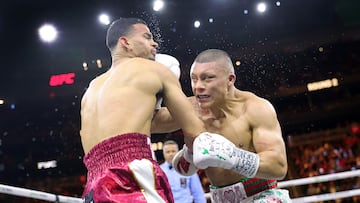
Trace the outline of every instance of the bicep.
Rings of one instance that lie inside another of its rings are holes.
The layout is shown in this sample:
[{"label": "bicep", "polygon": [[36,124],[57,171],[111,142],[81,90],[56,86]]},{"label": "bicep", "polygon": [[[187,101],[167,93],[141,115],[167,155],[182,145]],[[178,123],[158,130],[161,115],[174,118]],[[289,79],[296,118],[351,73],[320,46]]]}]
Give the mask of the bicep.
[{"label": "bicep", "polygon": [[282,136],[281,128],[277,118],[276,112],[275,111],[271,104],[266,102],[256,106],[251,120],[253,133],[253,142],[256,152],[273,151],[284,152],[285,148]]},{"label": "bicep", "polygon": [[[263,123],[256,126],[253,129],[253,144],[256,151],[258,153],[266,151],[274,151],[283,152],[285,151],[284,144],[280,127],[279,125],[274,123],[273,125]],[[267,122],[276,122],[274,121],[264,121]]]}]

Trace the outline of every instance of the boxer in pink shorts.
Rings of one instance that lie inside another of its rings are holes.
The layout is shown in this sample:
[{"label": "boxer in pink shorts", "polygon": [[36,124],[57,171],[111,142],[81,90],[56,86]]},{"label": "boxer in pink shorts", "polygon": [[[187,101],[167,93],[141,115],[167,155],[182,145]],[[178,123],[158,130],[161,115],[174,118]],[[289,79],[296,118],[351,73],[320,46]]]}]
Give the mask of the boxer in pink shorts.
[{"label": "boxer in pink shorts", "polygon": [[185,143],[191,147],[195,137],[205,131],[203,122],[197,117],[191,104],[182,90],[177,77],[172,71],[175,65],[179,66],[178,61],[173,57],[161,56],[156,58],[158,45],[154,40],[149,28],[143,20],[136,18],[121,18],[112,22],[107,31],[106,44],[112,56],[112,65],[108,70],[91,81],[81,100],[81,128],[80,133],[83,149],[85,154],[84,161],[88,171],[87,182],[84,193],[86,202],[100,203],[105,202],[131,202],[172,203],[173,199],[166,176],[161,170],[158,164],[154,161],[150,147],[151,125],[159,101],[163,101],[176,120],[180,123],[185,136]]},{"label": "boxer in pink shorts", "polygon": [[152,156],[152,152],[149,143],[149,138],[145,135],[137,133],[130,133],[119,135],[106,140],[98,144],[89,151],[84,158],[84,163],[88,170],[87,182],[84,193],[87,202],[103,202],[144,203],[148,202],[169,203],[173,202],[173,197],[166,176]]}]

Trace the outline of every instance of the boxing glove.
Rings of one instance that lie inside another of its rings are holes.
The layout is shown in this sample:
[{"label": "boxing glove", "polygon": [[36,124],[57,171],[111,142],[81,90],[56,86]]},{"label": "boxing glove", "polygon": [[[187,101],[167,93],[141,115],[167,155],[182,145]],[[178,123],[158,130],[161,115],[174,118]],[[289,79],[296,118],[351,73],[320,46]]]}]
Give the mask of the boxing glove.
[{"label": "boxing glove", "polygon": [[255,176],[259,167],[260,160],[258,154],[248,151],[242,149],[237,147],[230,141],[224,137],[220,135],[213,133],[204,132],[199,135],[194,141],[193,146],[193,162],[196,168],[200,169],[204,169],[210,167],[219,167],[232,170],[246,177],[251,178]]},{"label": "boxing glove", "polygon": [[185,144],[182,149],[178,152],[175,155],[172,161],[172,165],[178,173],[179,173],[185,176],[190,176],[196,173],[197,169],[194,164],[192,160],[193,160],[193,156],[189,151]]},{"label": "boxing glove", "polygon": [[[164,65],[170,69],[179,80],[181,72],[180,69],[180,64],[178,60],[174,57],[167,54],[160,54],[160,53],[155,55],[155,61],[160,63]],[[159,98],[156,104],[155,109],[159,109],[161,108],[162,100],[164,99],[160,98]]]}]

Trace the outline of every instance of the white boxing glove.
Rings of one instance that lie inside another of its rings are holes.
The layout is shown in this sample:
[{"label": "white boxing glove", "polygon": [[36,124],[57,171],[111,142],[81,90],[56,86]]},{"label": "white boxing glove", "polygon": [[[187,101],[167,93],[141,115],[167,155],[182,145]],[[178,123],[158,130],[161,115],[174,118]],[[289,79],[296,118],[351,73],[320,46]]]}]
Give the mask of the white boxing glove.
[{"label": "white boxing glove", "polygon": [[248,151],[242,149],[237,147],[230,141],[221,135],[213,133],[204,132],[199,135],[194,141],[193,146],[193,161],[195,166],[200,169],[204,169],[210,167],[218,167],[232,170],[246,177],[251,178],[255,176],[259,167],[260,161],[259,155],[255,153]]},{"label": "white boxing glove", "polygon": [[188,149],[185,144],[182,149],[178,152],[175,155],[172,162],[172,166],[174,167],[176,171],[182,175],[186,176],[190,176],[196,173],[197,169],[194,164],[192,160],[193,160],[193,155],[189,153]]},{"label": "white boxing glove", "polygon": [[[179,80],[181,72],[180,68],[180,64],[178,60],[174,57],[167,54],[161,54],[159,53],[155,55],[155,61],[160,63],[164,65],[170,69]],[[161,108],[162,100],[164,99],[160,98],[159,98],[156,104],[155,109],[159,109]]]},{"label": "white boxing glove", "polygon": [[181,72],[180,69],[180,64],[178,60],[174,57],[167,54],[159,54],[159,53],[155,55],[155,61],[160,63],[164,65],[170,69],[175,75],[179,80]]}]

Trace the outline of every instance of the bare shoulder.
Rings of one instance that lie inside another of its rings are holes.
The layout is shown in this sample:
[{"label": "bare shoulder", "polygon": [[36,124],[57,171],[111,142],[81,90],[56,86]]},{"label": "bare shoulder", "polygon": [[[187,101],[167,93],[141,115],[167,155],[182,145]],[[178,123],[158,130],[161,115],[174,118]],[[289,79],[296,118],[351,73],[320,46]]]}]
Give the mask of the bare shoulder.
[{"label": "bare shoulder", "polygon": [[142,72],[150,72],[154,73],[163,79],[167,79],[167,76],[168,78],[170,74],[172,77],[173,73],[167,67],[162,64],[157,62],[153,60],[142,58],[137,57],[132,59],[131,58],[130,64],[132,67],[136,67],[137,69],[141,69]]},{"label": "bare shoulder", "polygon": [[246,114],[252,119],[264,118],[267,119],[267,118],[276,116],[276,113],[274,108],[270,101],[255,94],[251,92],[245,91],[240,91],[239,93],[244,99],[245,106],[246,108]]},{"label": "bare shoulder", "polygon": [[272,105],[268,100],[257,95],[251,92],[247,91],[239,91],[238,93],[243,99],[245,103],[248,107],[260,106],[264,106],[265,108],[272,107]]},{"label": "bare shoulder", "polygon": [[159,63],[154,61],[155,60],[148,59],[137,57],[136,57],[129,60],[129,65],[133,66],[134,67],[148,67],[148,70],[152,70],[151,69],[155,70],[159,69],[164,68],[162,64]]},{"label": "bare shoulder", "polygon": [[106,73],[108,72],[104,73],[99,76],[98,76],[92,80],[90,82],[83,95],[82,100],[86,100],[88,94],[89,94],[94,90],[92,89],[96,89],[99,85],[100,81],[102,81],[105,76],[105,74],[108,74]]}]

